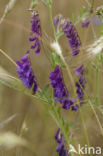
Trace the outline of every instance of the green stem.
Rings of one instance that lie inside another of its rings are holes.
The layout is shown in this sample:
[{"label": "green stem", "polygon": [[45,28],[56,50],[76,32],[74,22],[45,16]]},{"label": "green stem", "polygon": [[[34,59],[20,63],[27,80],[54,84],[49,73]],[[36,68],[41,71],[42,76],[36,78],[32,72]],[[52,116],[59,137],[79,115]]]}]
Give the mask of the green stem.
[{"label": "green stem", "polygon": [[50,113],[52,117],[56,123],[59,128],[60,128],[62,132],[66,142],[68,146],[69,149],[69,144],[70,144],[68,136],[68,132],[66,132],[64,125],[62,121],[62,116],[61,115],[59,116],[56,106],[54,101],[49,100],[47,96],[45,95],[44,95],[46,99],[49,104],[51,112]]},{"label": "green stem", "polygon": [[99,103],[99,70],[97,66],[96,71],[96,101],[98,105]]},{"label": "green stem", "polygon": [[53,107],[53,110],[56,116],[58,122],[59,128],[60,128],[62,132],[66,142],[69,148],[69,144],[70,144],[68,136],[66,132],[65,131],[65,130],[64,126],[58,115],[57,111],[55,107]]},{"label": "green stem", "polygon": [[97,66],[96,71],[96,95],[98,98],[99,86],[98,88],[99,76],[99,71]]},{"label": "green stem", "polygon": [[56,42],[57,40],[55,28],[53,23],[52,10],[52,5],[50,5],[49,8],[49,13],[50,21],[54,35]]}]

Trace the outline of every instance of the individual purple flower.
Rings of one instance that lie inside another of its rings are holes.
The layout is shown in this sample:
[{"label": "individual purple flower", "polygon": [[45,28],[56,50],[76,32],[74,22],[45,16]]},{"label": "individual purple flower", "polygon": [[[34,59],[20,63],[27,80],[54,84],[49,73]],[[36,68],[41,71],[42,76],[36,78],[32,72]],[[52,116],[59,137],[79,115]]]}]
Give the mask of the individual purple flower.
[{"label": "individual purple flower", "polygon": [[84,65],[79,66],[81,67],[76,68],[75,75],[79,77],[78,83],[77,81],[75,84],[77,89],[77,93],[78,97],[81,102],[81,104],[84,96],[83,88],[84,90],[85,86],[86,81],[85,83],[84,69]]},{"label": "individual purple flower", "polygon": [[57,65],[54,71],[50,73],[50,78],[49,76],[51,83],[51,84],[54,89],[54,97],[56,98],[56,102],[60,102],[61,103],[63,108],[67,110],[73,105],[73,103],[70,99],[69,97],[69,93],[65,85],[64,80],[62,74],[61,68]]},{"label": "individual purple flower", "polygon": [[65,20],[63,24],[62,23],[62,28],[64,32],[64,33],[66,36],[68,40],[70,46],[72,50],[72,55],[74,56],[78,55],[78,54],[80,51],[81,42],[78,34],[75,27],[72,23],[71,21]]},{"label": "individual purple flower", "polygon": [[76,104],[75,103],[72,107],[73,112],[74,111],[77,111],[78,109],[78,105]]},{"label": "individual purple flower", "polygon": [[87,28],[91,23],[94,25],[96,25],[101,26],[102,22],[101,19],[96,16],[92,16],[91,18],[88,18],[84,20],[83,19],[81,23],[83,28]]},{"label": "individual purple flower", "polygon": [[89,17],[87,18],[82,20],[81,23],[81,24],[83,28],[87,28],[91,23],[94,25],[101,26],[102,22],[100,18],[94,15],[95,16]]},{"label": "individual purple flower", "polygon": [[59,15],[56,15],[53,21],[54,26],[57,26],[61,24],[62,15],[61,14],[57,14]]},{"label": "individual purple flower", "polygon": [[103,22],[102,21],[99,17],[95,16],[94,15],[92,19],[91,19],[93,23],[94,24],[98,26],[101,26]]},{"label": "individual purple flower", "polygon": [[88,19],[83,19],[81,23],[83,28],[87,28],[89,25],[90,24],[90,20]]},{"label": "individual purple flower", "polygon": [[21,62],[19,61],[16,62],[17,66],[18,64],[17,68],[17,72],[19,77],[22,81],[25,87],[30,90],[31,88],[33,92],[34,95],[38,89],[38,86],[35,75],[34,75],[30,61],[29,55],[29,51],[27,51],[25,55],[21,58]]},{"label": "individual purple flower", "polygon": [[62,29],[61,28],[61,24],[62,16],[63,15],[60,14],[56,15],[53,21],[53,23],[55,27],[57,33],[59,33]]},{"label": "individual purple flower", "polygon": [[40,52],[41,48],[40,41],[39,37],[41,36],[41,28],[40,21],[40,17],[38,12],[34,10],[32,13],[31,20],[31,36],[33,37],[29,38],[30,43],[31,42],[35,42],[34,43],[31,47],[32,50],[36,49],[35,50],[35,54],[37,54],[37,56]]},{"label": "individual purple flower", "polygon": [[60,133],[60,129],[58,129],[56,134],[55,139],[58,144],[57,148],[56,149],[56,150],[59,154],[59,156],[69,156],[68,151],[67,153],[67,148],[66,150],[64,143],[65,145],[65,141],[63,137],[63,134]]},{"label": "individual purple flower", "polygon": [[80,104],[83,104],[84,93],[83,90],[85,87],[85,82],[84,69],[84,65],[79,66],[81,67],[76,68],[75,73],[76,76],[80,78],[79,79],[77,82],[75,82],[76,89],[77,87],[76,92],[78,96],[76,97],[73,105],[72,108],[73,111],[77,111],[79,107],[78,106],[76,103],[77,103],[79,98]]}]

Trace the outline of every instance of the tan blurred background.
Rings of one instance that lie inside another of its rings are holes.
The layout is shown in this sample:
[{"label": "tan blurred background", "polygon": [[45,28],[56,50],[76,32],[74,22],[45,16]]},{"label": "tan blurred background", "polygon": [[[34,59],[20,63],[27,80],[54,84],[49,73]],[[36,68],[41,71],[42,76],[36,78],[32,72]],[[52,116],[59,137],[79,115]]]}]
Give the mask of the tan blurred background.
[{"label": "tan blurred background", "polygon": [[[40,102],[39,100],[35,100],[21,93],[4,86],[0,84],[0,123],[7,119],[12,115],[17,114],[17,116],[10,122],[0,129],[0,131],[10,131],[20,135],[21,126],[24,120],[26,125],[28,129],[26,133],[25,132],[24,137],[33,144],[36,152],[35,156],[52,156],[56,155],[55,149],[56,145],[54,138],[55,133],[57,128],[55,123],[48,114],[48,113],[44,106],[45,104]],[[29,46],[28,40],[29,36],[29,32],[25,30],[22,26],[30,30],[30,13],[24,10],[30,7],[29,6],[31,1],[29,0],[18,0],[14,8],[8,15],[5,20],[0,26],[0,48],[4,50],[10,57],[12,57],[14,61],[19,60],[21,56],[23,56],[26,51],[30,45]],[[53,16],[59,13],[63,14],[67,18],[71,18],[73,12],[76,18],[79,13],[79,9],[86,5],[87,5],[84,0],[54,0],[53,9]],[[45,84],[49,82],[48,77],[51,70],[50,66],[49,61],[45,55],[43,48],[39,56],[35,56],[33,52],[32,57],[33,68],[40,84],[42,89],[45,85]],[[85,120],[89,134],[91,142],[93,146],[99,145],[103,147],[103,141],[99,130],[93,114],[91,114],[89,120]],[[49,41],[53,37],[49,20],[48,12],[47,8],[40,4],[39,4],[38,8],[40,12],[40,16],[43,30],[43,33],[47,33],[49,37]],[[28,150],[24,148],[18,148],[20,147],[8,151],[0,148],[0,156],[31,156],[34,154]],[[15,67],[5,58],[0,53],[0,66],[1,66],[13,75],[17,76]],[[0,17],[2,16],[5,6],[8,2],[8,0],[0,0]],[[85,36],[84,30],[82,30],[80,25],[76,25],[82,41]],[[91,29],[88,33],[88,38],[86,43],[91,43],[93,39]],[[63,47],[67,52],[68,46],[63,37],[59,42],[62,43]],[[103,4],[103,0],[95,0],[95,7]],[[91,88],[90,86],[92,92],[94,88],[91,84],[91,81],[89,81]],[[102,116],[98,114],[102,123]],[[85,141],[82,139],[82,143],[85,143]],[[71,116],[75,115],[71,112]],[[78,133],[82,130],[82,125],[79,132]],[[78,119],[80,124],[80,119]],[[76,134],[79,136],[81,134]],[[78,113],[75,114],[78,115]],[[91,73],[94,74],[96,73]],[[102,81],[102,76],[101,79]]]}]

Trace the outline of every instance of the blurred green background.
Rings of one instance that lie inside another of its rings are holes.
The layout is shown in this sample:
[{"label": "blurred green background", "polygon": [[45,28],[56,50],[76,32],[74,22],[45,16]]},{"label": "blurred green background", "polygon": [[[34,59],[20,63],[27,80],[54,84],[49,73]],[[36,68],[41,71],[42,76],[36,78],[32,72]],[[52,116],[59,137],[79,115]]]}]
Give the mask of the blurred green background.
[{"label": "blurred green background", "polygon": [[[55,149],[56,145],[54,138],[57,127],[55,123],[51,118],[45,108],[45,103],[41,103],[39,100],[35,100],[27,96],[22,93],[16,91],[2,85],[0,85],[0,123],[1,123],[16,113],[18,115],[11,121],[6,124],[2,127],[0,127],[0,131],[2,132],[6,131],[10,131],[20,135],[21,126],[25,119],[25,122],[27,129],[23,136],[25,138],[33,144],[35,149],[36,153],[35,155],[42,156],[52,156],[56,155]],[[30,13],[24,10],[30,7],[31,0],[17,0],[16,5],[8,15],[0,26],[0,48],[2,49],[15,61],[20,59],[28,49],[29,45],[28,38],[29,38],[30,22]],[[39,82],[42,89],[49,81],[48,78],[51,69],[49,62],[46,56],[43,47],[39,56],[35,56],[33,52],[31,57],[34,71],[37,76]],[[87,5],[84,0],[54,0],[53,5],[53,16],[59,13],[63,14],[64,17],[68,18],[72,18],[72,14],[74,13],[75,18],[78,16],[80,8]],[[103,140],[101,137],[100,131],[98,127],[97,123],[93,114],[91,111],[87,111],[91,115],[85,121],[91,142],[93,146],[99,145],[103,147]],[[48,34],[47,41],[53,39],[53,37],[49,19],[48,9],[40,3],[37,8],[39,9],[42,26],[43,34]],[[7,150],[0,148],[0,156],[31,156],[34,154],[25,148],[18,147],[12,150]],[[1,66],[10,73],[15,76],[17,76],[15,67],[5,58],[0,53],[0,66]],[[85,144],[85,141],[83,136],[82,127],[78,112],[76,113],[67,113],[69,119],[75,115],[77,117],[76,122],[80,129],[76,133],[78,132],[77,136],[81,136],[83,137],[81,142]],[[95,75],[95,71],[91,73],[88,70],[89,76],[89,84],[90,94],[95,88],[95,84],[93,87],[93,83],[91,77]],[[5,8],[5,6],[8,2],[8,0],[0,0],[0,17],[2,16]],[[76,26],[80,36],[81,40],[84,41],[85,39],[85,34],[80,24]],[[88,36],[85,44],[92,43],[93,39],[92,34],[90,29],[87,34]],[[68,46],[66,40],[63,38],[61,38],[60,41],[65,51],[68,51]],[[95,0],[95,8],[103,4],[103,0]],[[83,108],[84,116],[87,117],[86,111]],[[102,116],[98,114],[101,122],[103,121]],[[100,95],[102,102],[102,89]],[[64,54],[68,57],[68,52]],[[102,73],[100,78],[102,82]]]}]

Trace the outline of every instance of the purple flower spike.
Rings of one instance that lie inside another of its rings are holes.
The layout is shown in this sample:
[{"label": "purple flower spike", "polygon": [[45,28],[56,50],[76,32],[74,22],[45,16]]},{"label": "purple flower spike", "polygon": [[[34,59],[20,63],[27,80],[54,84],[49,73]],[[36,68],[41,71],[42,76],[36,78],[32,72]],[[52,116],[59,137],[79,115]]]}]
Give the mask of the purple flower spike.
[{"label": "purple flower spike", "polygon": [[29,51],[21,58],[21,62],[19,61],[16,62],[17,66],[18,64],[17,71],[19,77],[22,81],[25,87],[29,89],[29,91],[32,87],[33,91],[33,94],[35,94],[38,89],[38,85],[34,74],[32,68],[31,63],[30,65]]},{"label": "purple flower spike", "polygon": [[101,26],[103,22],[102,23],[101,19],[96,16],[95,15],[92,19],[92,22],[96,25]]},{"label": "purple flower spike", "polygon": [[54,89],[54,97],[56,98],[56,102],[60,102],[61,103],[63,108],[67,110],[73,105],[73,103],[69,98],[69,93],[64,83],[63,77],[62,74],[61,68],[57,65],[54,71],[50,73],[50,78],[49,76],[51,83],[51,84]]},{"label": "purple flower spike", "polygon": [[[77,88],[77,92],[79,100],[82,101],[84,96],[83,88],[84,90],[85,86],[86,81],[85,83],[84,70],[84,66],[82,65],[78,68],[76,68],[76,70],[75,75],[78,76],[79,76],[79,82],[76,82],[75,84]],[[81,103],[82,103],[82,102],[81,101]]]},{"label": "purple flower spike", "polygon": [[70,46],[72,50],[72,55],[74,56],[78,55],[78,52],[79,54],[81,44],[79,36],[76,30],[76,29],[72,23],[73,22],[71,22],[67,20],[66,19],[62,26],[62,28],[64,32],[64,33],[66,36],[68,40]]},{"label": "purple flower spike", "polygon": [[69,156],[67,151],[64,145],[65,143],[65,141],[62,134],[60,133],[60,129],[58,129],[56,134],[55,139],[58,144],[57,149],[56,147],[56,151],[59,153],[59,156]]},{"label": "purple flower spike", "polygon": [[41,49],[40,43],[40,39],[39,38],[41,35],[41,31],[40,20],[39,13],[37,11],[33,11],[32,13],[31,20],[31,36],[33,37],[29,38],[29,42],[34,42],[34,43],[31,47],[32,51],[33,49],[37,49],[35,51],[35,54],[39,54]]}]

